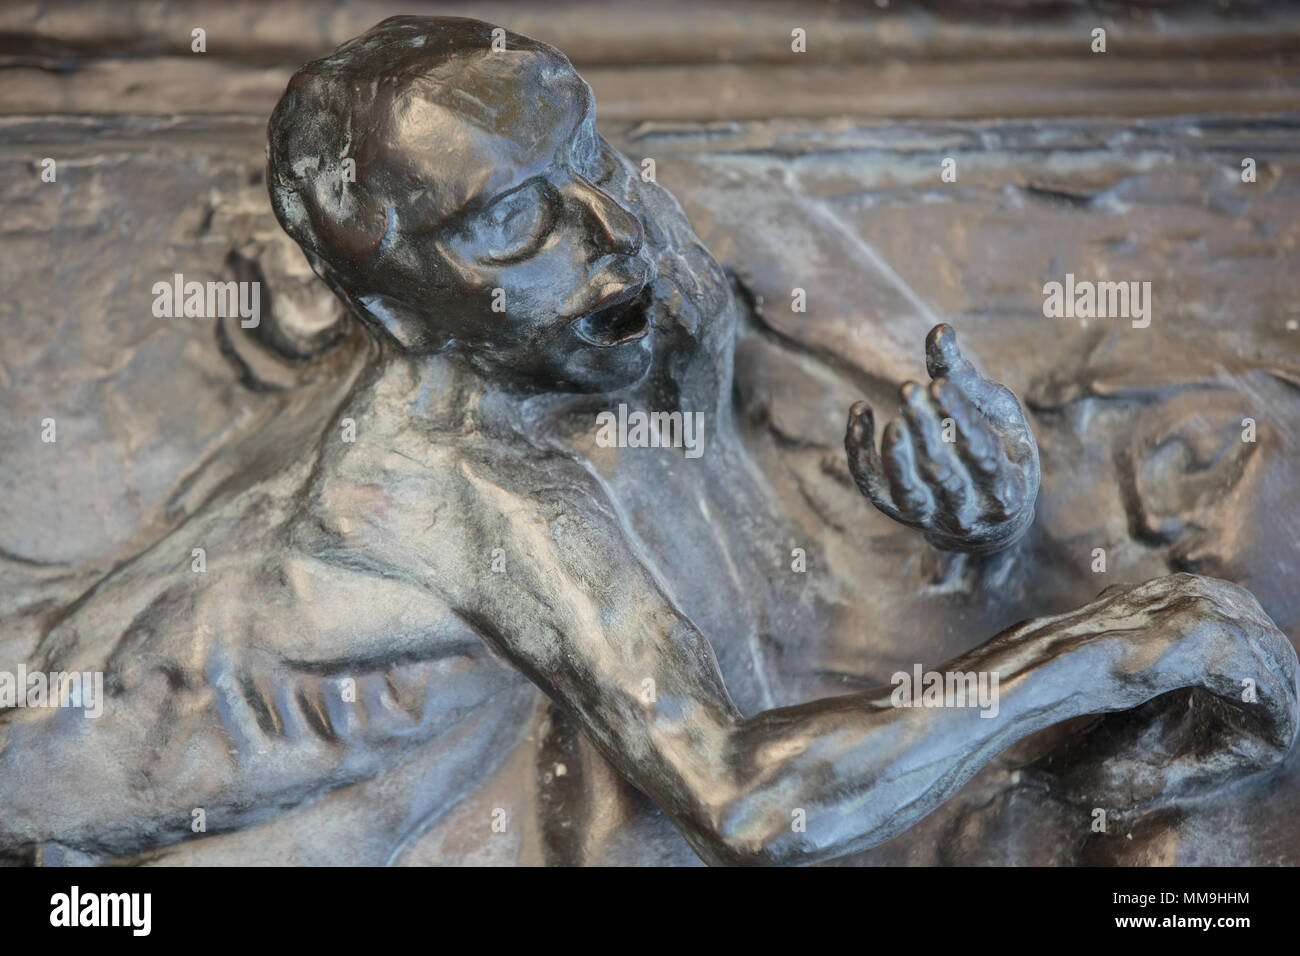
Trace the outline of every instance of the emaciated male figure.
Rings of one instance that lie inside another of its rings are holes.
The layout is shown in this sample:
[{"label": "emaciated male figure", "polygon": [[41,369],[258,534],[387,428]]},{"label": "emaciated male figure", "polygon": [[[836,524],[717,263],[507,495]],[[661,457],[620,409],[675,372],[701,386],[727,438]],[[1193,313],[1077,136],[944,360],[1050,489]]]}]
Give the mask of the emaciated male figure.
[{"label": "emaciated male figure", "polygon": [[[890,686],[775,708],[761,668],[761,634],[789,629],[863,631],[884,626],[855,610],[854,591],[883,586],[864,536],[837,532],[749,450],[732,391],[737,307],[721,271],[696,240],[677,204],[597,134],[591,91],[557,50],[510,33],[494,47],[491,27],[468,19],[394,18],[297,72],[270,123],[269,183],[276,216],[374,339],[336,418],[314,440],[273,448],[201,514],[98,587],[83,606],[111,600],[116,624],[73,607],[41,645],[48,667],[106,668],[113,694],[100,721],[29,717],[14,722],[0,766],[4,842],[53,840],[108,849],[180,840],[192,807],[205,807],[210,827],[235,828],[375,771],[387,760],[455,727],[460,712],[505,687],[473,664],[485,644],[543,688],[621,773],[655,802],[708,862],[813,862],[876,845],[916,823],[1007,745],[1068,718],[1135,707],[1167,691],[1201,687],[1223,702],[1214,747],[1149,767],[1142,786],[1151,801],[1278,761],[1296,735],[1296,653],[1246,590],[1222,580],[1183,574],[1110,590],[1077,612],[1018,624],[938,669],[999,675],[997,716],[970,707],[894,707]],[[1040,470],[1034,440],[1014,395],[980,375],[943,325],[927,341],[928,386],[903,386],[904,415],[886,426],[878,453],[869,409],[850,411],[844,482],[942,549],[983,554],[1014,546],[1032,522]],[[704,455],[597,444],[596,414],[623,404],[641,410],[705,414]],[[802,542],[830,563],[835,600],[808,601],[787,557]],[[56,789],[23,786],[60,767],[96,777],[105,796],[92,815]],[[752,657],[749,715],[732,703],[713,649],[734,661]],[[196,588],[188,560],[196,543],[208,550],[207,578]],[[357,676],[360,703],[339,697],[338,682]],[[1243,703],[1242,681],[1254,681],[1257,697]]]}]

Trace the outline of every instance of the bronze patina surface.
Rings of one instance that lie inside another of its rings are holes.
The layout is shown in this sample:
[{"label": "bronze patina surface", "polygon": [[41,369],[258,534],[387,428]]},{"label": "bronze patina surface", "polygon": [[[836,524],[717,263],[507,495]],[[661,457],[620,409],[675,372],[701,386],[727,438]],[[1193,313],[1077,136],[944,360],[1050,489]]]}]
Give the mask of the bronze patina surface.
[{"label": "bronze patina surface", "polygon": [[[3,161],[61,149],[59,181],[13,191],[12,248],[32,261],[6,316],[2,669],[104,673],[104,715],[14,707],[0,715],[0,849],[15,860],[164,862],[1294,862],[1297,598],[1295,592],[1297,366],[1287,303],[1296,283],[1273,252],[1294,247],[1296,198],[1279,171],[1297,152],[1286,120],[1019,121],[943,124],[777,120],[720,126],[622,125],[598,132],[593,92],[556,48],[474,19],[392,18],[295,73],[268,124],[265,175],[250,149],[260,130],[238,118],[6,119]],[[145,292],[173,278],[259,282],[261,320],[157,318]],[[1150,318],[1043,315],[1045,282],[1150,279]],[[898,706],[895,674],[997,675],[984,706]],[[647,448],[625,426],[639,412],[681,439]],[[1243,182],[1239,158],[1263,146],[1258,182]],[[938,176],[947,155],[963,157],[955,183]],[[125,234],[142,236],[142,254],[123,254]]]}]

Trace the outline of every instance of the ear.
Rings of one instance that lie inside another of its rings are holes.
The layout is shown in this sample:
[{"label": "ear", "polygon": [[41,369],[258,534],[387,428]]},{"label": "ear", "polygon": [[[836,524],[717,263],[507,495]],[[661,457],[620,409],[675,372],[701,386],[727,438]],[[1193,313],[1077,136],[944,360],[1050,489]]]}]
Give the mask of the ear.
[{"label": "ear", "polygon": [[427,323],[399,301],[383,295],[354,296],[343,284],[330,266],[316,254],[304,249],[304,254],[313,270],[345,304],[352,315],[362,322],[371,332],[389,339],[401,349],[407,351],[430,351],[442,343],[431,341]]},{"label": "ear", "polygon": [[381,294],[368,294],[355,299],[356,306],[365,312],[365,318],[378,325],[405,351],[418,352],[434,351],[443,344],[442,338],[434,335],[429,328],[427,317],[418,315],[406,305],[395,299]]}]

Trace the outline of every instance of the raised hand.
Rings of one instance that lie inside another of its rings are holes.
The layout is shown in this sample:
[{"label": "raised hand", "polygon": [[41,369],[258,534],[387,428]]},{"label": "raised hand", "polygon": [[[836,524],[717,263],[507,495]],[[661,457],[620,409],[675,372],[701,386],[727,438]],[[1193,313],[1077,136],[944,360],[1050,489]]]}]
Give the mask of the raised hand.
[{"label": "raised hand", "polygon": [[849,468],[860,490],[878,509],[897,521],[922,530],[927,540],[945,550],[985,553],[998,550],[1016,542],[1032,523],[1040,473],[1036,443],[1018,400],[1009,389],[980,375],[959,350],[953,329],[940,323],[926,337],[926,365],[932,380],[926,388],[910,380],[901,386],[902,414],[885,425],[880,451],[875,448],[874,414],[866,402],[856,402],[849,411],[845,440]]}]

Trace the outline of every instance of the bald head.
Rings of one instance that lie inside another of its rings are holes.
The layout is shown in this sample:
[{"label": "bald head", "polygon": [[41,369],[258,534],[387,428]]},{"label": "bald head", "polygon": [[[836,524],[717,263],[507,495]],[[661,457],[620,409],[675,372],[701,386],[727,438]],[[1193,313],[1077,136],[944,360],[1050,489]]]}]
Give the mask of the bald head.
[{"label": "bald head", "polygon": [[446,226],[497,195],[543,172],[554,161],[557,150],[595,120],[591,91],[562,54],[550,46],[475,20],[459,18],[393,17],[294,74],[270,121],[268,139],[269,185],[274,211],[286,231],[348,287],[359,292],[365,276],[375,274],[384,255],[401,255],[403,236],[426,234]]},{"label": "bald head", "polygon": [[644,375],[653,351],[648,295],[656,264],[645,248],[636,169],[596,133],[593,94],[562,54],[549,46],[467,18],[392,18],[295,74],[268,125],[268,183],[275,213],[288,233],[303,247],[314,268],[381,339],[407,352],[458,355],[495,381],[533,389],[604,390]]}]

